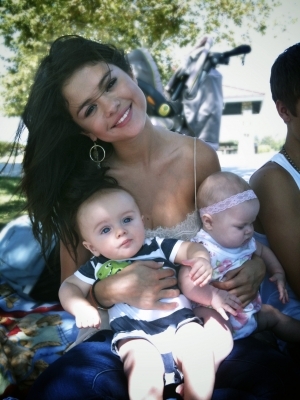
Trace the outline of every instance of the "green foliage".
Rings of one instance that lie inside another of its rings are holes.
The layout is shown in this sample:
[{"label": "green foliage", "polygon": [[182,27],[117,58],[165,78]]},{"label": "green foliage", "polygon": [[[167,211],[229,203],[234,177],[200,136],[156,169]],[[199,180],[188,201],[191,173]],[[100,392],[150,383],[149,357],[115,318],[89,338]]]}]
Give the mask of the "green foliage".
[{"label": "green foliage", "polygon": [[21,178],[17,178],[3,177],[1,175],[0,180],[0,229],[7,223],[13,219],[24,213],[25,199],[18,194],[18,187],[20,179]]},{"label": "green foliage", "polygon": [[[224,39],[232,43],[234,39],[233,26],[241,27],[244,35],[252,28],[264,34],[266,28],[266,24],[271,12],[278,3],[277,0],[183,0],[91,0],[87,1],[77,0],[0,0],[0,34],[4,39],[4,43],[12,53],[7,60],[7,73],[2,79],[4,106],[4,111],[7,116],[19,116],[25,104],[33,74],[41,57],[45,55],[50,42],[59,36],[67,34],[79,34],[106,42],[110,42],[128,51],[141,46],[149,49],[156,59],[163,77],[170,76],[174,59],[174,46],[182,47],[195,43],[196,39],[206,34],[213,36],[216,41]],[[246,39],[243,34],[238,41]]]},{"label": "green foliage", "polygon": [[271,136],[264,136],[259,142],[259,147],[263,148],[263,145],[265,148],[268,147],[273,150],[279,151],[284,143],[284,140],[286,139],[277,139]]},{"label": "green foliage", "polygon": [[5,142],[0,141],[0,158],[7,156],[9,156],[11,149],[11,143]]},{"label": "green foliage", "polygon": [[236,140],[231,140],[233,141],[221,142],[219,144],[219,151],[225,154],[232,154],[237,152],[238,150],[238,141]]},{"label": "green foliage", "polygon": [[[0,158],[5,157],[9,157],[11,153],[12,147],[12,143],[0,141]],[[19,150],[21,153],[24,149],[24,146],[22,145],[19,146]]]},{"label": "green foliage", "polygon": [[272,151],[272,147],[270,145],[266,144],[261,144],[257,146],[257,153],[261,154],[262,153],[268,153]]}]

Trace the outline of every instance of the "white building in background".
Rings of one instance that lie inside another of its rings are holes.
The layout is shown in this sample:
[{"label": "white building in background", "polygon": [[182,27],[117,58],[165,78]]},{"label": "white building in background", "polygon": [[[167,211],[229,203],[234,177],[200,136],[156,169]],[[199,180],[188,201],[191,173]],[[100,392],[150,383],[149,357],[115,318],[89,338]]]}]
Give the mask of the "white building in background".
[{"label": "white building in background", "polygon": [[[264,98],[264,93],[256,92],[230,86],[223,85],[223,90],[224,108],[221,122],[220,139],[220,150],[227,151],[236,151],[247,154],[255,152],[255,137],[261,129],[261,121],[259,116]],[[231,142],[238,142],[238,149],[226,146],[226,144]]]}]

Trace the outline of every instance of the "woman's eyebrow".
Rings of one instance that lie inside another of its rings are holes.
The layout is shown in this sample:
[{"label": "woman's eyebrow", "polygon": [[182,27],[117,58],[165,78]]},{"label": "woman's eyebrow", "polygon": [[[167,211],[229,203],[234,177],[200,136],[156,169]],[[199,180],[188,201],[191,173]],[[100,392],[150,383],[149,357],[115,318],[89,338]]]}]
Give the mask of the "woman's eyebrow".
[{"label": "woman's eyebrow", "polygon": [[[109,68],[108,70],[102,77],[98,85],[98,88],[101,93],[102,94],[105,89],[106,85],[107,78],[111,75],[111,71]],[[84,102],[79,105],[77,111],[77,116],[80,112],[85,106],[93,101],[93,98],[89,98],[84,101]]]}]

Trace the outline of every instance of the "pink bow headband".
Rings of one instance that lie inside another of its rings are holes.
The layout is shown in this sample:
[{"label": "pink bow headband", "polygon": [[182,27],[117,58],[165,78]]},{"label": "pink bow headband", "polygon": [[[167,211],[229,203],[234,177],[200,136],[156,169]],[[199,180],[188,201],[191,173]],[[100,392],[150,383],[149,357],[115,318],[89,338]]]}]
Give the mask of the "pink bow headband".
[{"label": "pink bow headband", "polygon": [[214,204],[200,209],[200,217],[201,217],[205,214],[213,214],[218,213],[225,210],[251,199],[256,199],[257,197],[254,192],[253,190],[248,190],[241,193],[236,194]]}]

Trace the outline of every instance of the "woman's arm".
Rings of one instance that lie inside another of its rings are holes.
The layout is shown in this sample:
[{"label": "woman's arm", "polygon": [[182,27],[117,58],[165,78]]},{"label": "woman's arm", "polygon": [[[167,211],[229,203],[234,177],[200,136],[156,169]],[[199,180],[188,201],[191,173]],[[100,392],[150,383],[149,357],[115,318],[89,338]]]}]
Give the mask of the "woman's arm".
[{"label": "woman's arm", "polygon": [[103,280],[98,282],[95,286],[95,294],[98,301],[103,307],[109,307],[116,303],[125,302],[133,306],[143,309],[158,309],[163,310],[174,309],[177,303],[171,303],[159,302],[164,298],[173,298],[179,296],[179,290],[172,288],[177,282],[172,269],[162,269],[160,264],[153,261],[137,261],[128,266],[116,275],[110,276]]},{"label": "woman's arm", "polygon": [[[179,296],[179,290],[171,288],[175,286],[177,282],[172,269],[161,269],[161,265],[153,261],[138,261],[133,263],[117,274],[109,277],[102,281],[100,281],[95,285],[94,292],[98,301],[102,306],[107,308],[116,303],[125,302],[136,307],[143,309],[172,309],[176,307],[176,303],[171,303],[159,302],[163,298],[173,298]],[[79,266],[85,263],[92,255],[82,246],[79,246],[78,251],[77,264],[73,260],[65,246],[61,244],[61,270],[62,282],[77,270]]]},{"label": "woman's arm", "polygon": [[295,182],[288,172],[278,165],[274,163],[268,163],[254,174],[251,178],[250,183],[260,202],[260,209],[255,226],[256,231],[265,234],[267,237],[271,248],[281,264],[285,272],[287,280],[295,293],[300,299],[300,192]]}]

